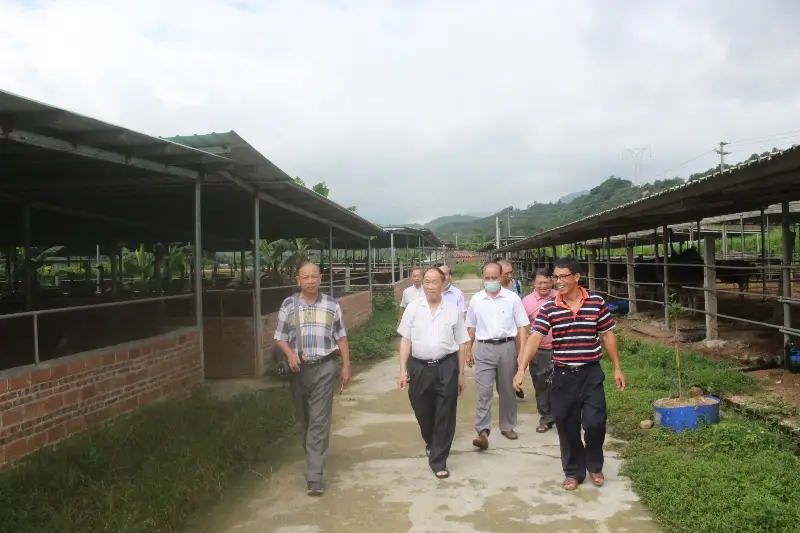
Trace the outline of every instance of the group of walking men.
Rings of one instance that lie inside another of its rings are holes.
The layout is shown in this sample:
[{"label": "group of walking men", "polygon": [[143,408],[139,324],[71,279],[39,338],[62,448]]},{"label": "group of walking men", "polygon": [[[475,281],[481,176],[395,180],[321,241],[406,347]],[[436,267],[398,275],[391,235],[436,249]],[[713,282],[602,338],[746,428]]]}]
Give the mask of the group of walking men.
[{"label": "group of walking men", "polygon": [[[445,266],[413,271],[412,284],[403,294],[398,330],[401,338],[399,387],[406,388],[425,443],[430,468],[439,479],[449,477],[447,462],[455,433],[458,396],[465,390],[465,366],[473,367],[477,394],[473,445],[480,450],[487,450],[492,429],[491,410],[495,387],[499,397],[499,431],[508,440],[517,440],[517,397],[522,398],[522,385],[528,371],[533,382],[540,419],[536,431],[544,434],[555,424],[558,432],[565,478],[562,485],[566,490],[575,490],[588,476],[597,487],[604,484],[602,449],[606,430],[606,409],[603,372],[599,364],[602,354],[601,339],[612,362],[617,390],[625,390],[625,377],[620,368],[616,339],[612,331],[615,323],[602,296],[587,293],[579,284],[580,266],[572,260],[556,260],[553,273],[543,269],[534,274],[532,293],[523,299],[521,283],[513,279],[513,265],[505,260],[485,265],[482,272],[483,287],[465,306],[463,293],[452,285],[450,270]],[[581,426],[586,436],[581,439]]]},{"label": "group of walking men", "polygon": [[[473,446],[485,451],[492,430],[491,409],[495,386],[499,396],[499,427],[502,437],[516,441],[517,397],[523,397],[522,386],[528,369],[532,377],[540,418],[536,432],[545,433],[555,424],[559,435],[565,489],[574,490],[589,475],[594,485],[603,485],[603,453],[606,419],[600,337],[612,362],[616,386],[620,391],[625,389],[613,328],[615,324],[603,299],[580,288],[580,269],[572,260],[556,260],[552,277],[546,269],[535,272],[534,291],[522,300],[522,284],[514,280],[511,262],[488,263],[483,269],[483,289],[471,298],[467,307],[463,292],[452,284],[451,270],[446,266],[412,270],[412,285],[403,292],[397,330],[401,334],[399,388],[406,389],[426,447],[429,465],[437,479],[449,477],[447,462],[455,433],[458,397],[464,392],[466,366],[473,367],[477,393]],[[286,299],[280,307],[274,338],[287,359],[291,372],[290,387],[302,432],[302,443],[306,456],[307,494],[317,496],[324,493],[323,468],[329,445],[337,355],[341,356],[340,393],[350,378],[349,350],[340,304],[332,297],[319,292],[321,271],[314,263],[301,264],[296,279],[300,293]],[[581,425],[585,432],[585,443],[581,438]]]}]

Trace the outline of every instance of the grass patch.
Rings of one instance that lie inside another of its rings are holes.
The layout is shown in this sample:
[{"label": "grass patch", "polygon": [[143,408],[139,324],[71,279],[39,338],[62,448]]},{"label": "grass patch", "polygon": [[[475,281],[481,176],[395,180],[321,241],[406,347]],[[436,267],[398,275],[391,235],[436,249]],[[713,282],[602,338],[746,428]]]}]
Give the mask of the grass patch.
[{"label": "grass patch", "polygon": [[373,315],[371,320],[348,331],[348,340],[351,352],[351,360],[356,361],[371,361],[385,359],[394,354],[394,342],[396,335],[399,305],[391,295],[373,294]]},{"label": "grass patch", "polygon": [[[720,423],[675,435],[665,429],[641,430],[637,423],[652,417],[652,401],[677,394],[677,374],[673,350],[669,347],[620,338],[622,364],[630,387],[622,394],[615,390],[608,361],[603,363],[609,376],[606,387],[610,423],[613,436],[628,440],[622,451],[624,462],[622,473],[632,479],[636,491],[666,530],[676,532],[772,532],[796,530],[800,521],[800,479],[796,474],[800,469],[800,459],[793,453],[790,441],[781,434],[761,424],[727,412]],[[682,377],[686,388],[695,383],[711,394],[751,394],[759,391],[760,385],[756,377],[738,372],[727,362],[709,360],[690,353],[682,354]]]},{"label": "grass patch", "polygon": [[0,473],[0,523],[4,532],[135,533],[176,531],[195,509],[216,499],[222,490],[252,463],[262,458],[267,445],[293,424],[293,411],[289,395],[282,391],[270,390],[244,394],[227,401],[214,399],[200,389],[189,396],[144,407],[107,425],[96,427],[63,442],[58,448],[42,450],[32,455],[23,463]]},{"label": "grass patch", "polygon": [[451,267],[451,275],[454,281],[463,279],[467,274],[473,274],[480,278],[482,277],[481,268],[482,264],[478,262],[465,262],[463,263],[459,263]]}]

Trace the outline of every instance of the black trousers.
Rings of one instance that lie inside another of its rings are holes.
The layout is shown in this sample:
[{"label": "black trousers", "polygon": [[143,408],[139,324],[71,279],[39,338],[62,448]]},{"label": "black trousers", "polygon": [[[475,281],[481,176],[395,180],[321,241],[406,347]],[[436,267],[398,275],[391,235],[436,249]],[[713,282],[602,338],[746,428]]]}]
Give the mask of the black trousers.
[{"label": "black trousers", "polygon": [[440,362],[431,364],[411,357],[409,396],[410,402],[420,427],[422,437],[430,451],[428,458],[431,469],[435,472],[445,469],[455,433],[458,396],[458,384],[459,368],[457,352],[447,355]]},{"label": "black trousers", "polygon": [[[603,467],[603,446],[605,437],[607,416],[606,401],[603,385],[605,376],[599,363],[590,363],[579,367],[554,366],[551,390],[551,407],[559,437],[563,470],[566,476],[574,478],[581,482],[585,479],[587,470],[592,473],[600,473]],[[585,443],[581,436],[581,427],[583,427]]]},{"label": "black trousers", "polygon": [[539,349],[535,357],[529,366],[529,371],[533,382],[537,406],[540,417],[539,425],[552,425],[554,421],[551,409],[551,387],[550,382],[553,369],[552,362],[552,350],[547,350]]}]

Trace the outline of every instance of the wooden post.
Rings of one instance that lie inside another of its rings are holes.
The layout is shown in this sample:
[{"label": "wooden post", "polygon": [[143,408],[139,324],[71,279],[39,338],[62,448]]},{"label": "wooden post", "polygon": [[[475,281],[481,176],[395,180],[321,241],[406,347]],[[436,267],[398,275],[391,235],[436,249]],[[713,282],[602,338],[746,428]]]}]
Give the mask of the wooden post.
[{"label": "wooden post", "polygon": [[716,273],[715,246],[715,237],[707,234],[704,238],[705,243],[704,250],[704,293],[706,328],[706,340],[714,340],[719,339],[717,312]]},{"label": "wooden post", "polygon": [[668,227],[664,225],[662,226],[663,236],[663,272],[664,292],[663,296],[664,302],[664,306],[665,326],[669,331],[670,325],[670,321],[668,305],[669,303],[669,290],[668,267],[668,260],[671,250],[669,239]]},{"label": "wooden post", "polygon": [[[782,296],[785,300],[783,302],[783,324],[785,329],[791,329],[791,305],[788,300],[792,296],[791,275],[791,262],[793,251],[794,238],[791,232],[791,215],[788,202],[784,201],[782,205],[782,267],[781,274]],[[784,331],[784,346],[789,345],[791,341],[790,335]]]},{"label": "wooden post", "polygon": [[628,242],[626,249],[627,275],[627,286],[629,305],[629,313],[636,313],[637,311],[635,278],[634,257],[634,246],[632,242]]},{"label": "wooden post", "polygon": [[596,291],[596,269],[597,253],[596,249],[591,249],[590,252],[588,262],[588,283],[590,291]]}]

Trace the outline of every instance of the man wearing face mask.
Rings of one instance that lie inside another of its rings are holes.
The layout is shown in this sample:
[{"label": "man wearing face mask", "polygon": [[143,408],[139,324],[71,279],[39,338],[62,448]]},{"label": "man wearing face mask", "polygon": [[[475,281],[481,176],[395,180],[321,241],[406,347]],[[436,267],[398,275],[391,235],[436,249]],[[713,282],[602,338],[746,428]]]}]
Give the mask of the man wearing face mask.
[{"label": "man wearing face mask", "polygon": [[[473,445],[482,450],[488,449],[488,438],[491,431],[491,408],[494,386],[496,381],[499,395],[499,427],[502,435],[511,440],[517,439],[518,435],[514,430],[517,420],[517,406],[515,398],[514,377],[525,346],[526,338],[526,328],[530,323],[520,298],[514,293],[501,286],[501,266],[496,263],[488,263],[483,270],[484,289],[471,298],[467,313],[466,323],[470,337],[467,364],[475,367],[475,380],[477,387],[477,401],[475,421],[475,429],[478,435],[473,441]],[[478,343],[473,358],[472,345],[476,339]]]},{"label": "man wearing face mask", "polygon": [[443,265],[438,268],[445,274],[445,288],[442,294],[443,301],[444,300],[458,308],[462,313],[465,319],[466,317],[466,306],[463,292],[452,284],[452,280],[451,269],[447,265]]}]

